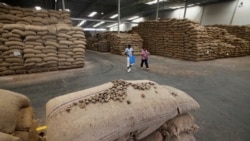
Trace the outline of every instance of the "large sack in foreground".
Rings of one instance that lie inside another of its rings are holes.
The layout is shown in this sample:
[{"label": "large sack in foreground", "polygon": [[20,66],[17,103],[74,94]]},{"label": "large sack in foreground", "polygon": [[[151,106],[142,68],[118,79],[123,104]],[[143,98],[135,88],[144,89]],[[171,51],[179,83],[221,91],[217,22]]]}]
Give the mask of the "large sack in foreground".
[{"label": "large sack in foreground", "polygon": [[27,108],[23,108],[18,111],[17,118],[17,122],[16,129],[14,130],[19,131],[29,131],[29,130],[31,127],[33,123],[34,112],[32,107],[25,107]]},{"label": "large sack in foreground", "polygon": [[144,138],[156,130],[165,122],[180,114],[195,110],[199,108],[199,104],[192,98],[184,92],[171,87],[162,86],[154,82],[146,80],[136,81],[128,81],[118,80],[88,89],[72,93],[52,99],[46,104],[46,120],[48,128],[47,129],[47,141],[53,141],[57,140],[64,141],[110,141],[118,139],[125,136],[130,133],[135,135],[136,140]]},{"label": "large sack in foreground", "polygon": [[179,115],[172,119],[166,122],[167,126],[167,129],[166,129],[170,135],[170,136],[174,136],[178,137],[181,133],[194,133],[198,131],[199,127],[194,123],[194,119],[192,115],[190,113],[187,113]]},{"label": "large sack in foreground", "polygon": [[162,134],[158,131],[156,131],[150,134],[150,135],[146,137],[139,141],[163,141],[163,138]]},{"label": "large sack in foreground", "polygon": [[11,135],[0,132],[0,141],[19,141],[21,140],[17,137],[15,137]]},{"label": "large sack in foreground", "polygon": [[30,106],[30,102],[28,98],[25,96],[18,93],[13,92],[6,90],[0,89],[0,132],[9,133],[13,133],[15,129],[17,122],[17,116],[19,109]]},{"label": "large sack in foreground", "polygon": [[181,135],[177,137],[173,136],[169,138],[168,138],[164,141],[196,141],[195,136],[194,138],[193,134],[185,133],[181,133],[183,134],[179,134]]}]

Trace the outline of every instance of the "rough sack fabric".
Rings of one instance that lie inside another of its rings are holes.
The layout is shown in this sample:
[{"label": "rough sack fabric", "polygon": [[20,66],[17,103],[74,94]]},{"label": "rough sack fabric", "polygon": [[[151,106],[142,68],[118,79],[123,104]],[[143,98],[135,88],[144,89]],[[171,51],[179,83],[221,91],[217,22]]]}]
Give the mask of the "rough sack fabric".
[{"label": "rough sack fabric", "polygon": [[13,133],[15,129],[17,122],[17,117],[19,109],[30,106],[30,100],[25,96],[18,93],[13,92],[6,90],[0,89],[0,132],[9,133]]},{"label": "rough sack fabric", "polygon": [[147,136],[159,128],[162,124],[171,119],[179,114],[188,112],[199,108],[199,104],[192,98],[184,92],[172,87],[163,86],[148,80],[126,81],[121,80],[116,82],[111,82],[88,89],[72,93],[51,99],[46,105],[47,139],[49,141],[53,141],[57,140],[64,141],[110,141],[118,139],[125,136],[130,133],[136,134],[136,139],[138,140]]},{"label": "rough sack fabric", "polygon": [[21,141],[20,138],[12,136],[12,135],[7,134],[0,132],[0,141]]}]

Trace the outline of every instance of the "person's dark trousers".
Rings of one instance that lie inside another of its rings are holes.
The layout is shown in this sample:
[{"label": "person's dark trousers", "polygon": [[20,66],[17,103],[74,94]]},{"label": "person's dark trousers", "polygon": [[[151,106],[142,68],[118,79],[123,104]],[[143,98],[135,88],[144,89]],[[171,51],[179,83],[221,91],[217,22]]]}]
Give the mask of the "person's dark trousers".
[{"label": "person's dark trousers", "polygon": [[142,59],[141,62],[141,67],[143,67],[144,62],[145,64],[147,69],[148,67],[149,69],[148,64],[148,59]]}]

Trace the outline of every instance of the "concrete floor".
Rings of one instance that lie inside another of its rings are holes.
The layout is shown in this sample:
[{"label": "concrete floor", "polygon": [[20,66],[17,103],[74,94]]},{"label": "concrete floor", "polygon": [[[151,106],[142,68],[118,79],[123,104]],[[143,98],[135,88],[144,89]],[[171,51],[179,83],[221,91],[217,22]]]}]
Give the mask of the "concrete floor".
[{"label": "concrete floor", "polygon": [[45,106],[47,101],[52,98],[61,95],[95,86],[117,79],[135,80],[142,79],[148,79],[163,85],[167,85],[175,87],[186,92],[196,100],[200,104],[201,108],[197,111],[192,113],[196,119],[196,123],[200,126],[199,132],[195,134],[197,141],[250,141],[250,110],[248,109],[250,106],[250,56],[233,58],[221,59],[203,62],[193,62],[150,55],[150,71],[140,69],[139,65],[140,61],[138,57],[135,66],[130,73],[126,73],[125,63],[125,57],[106,53],[102,53],[91,51],[86,51],[86,64],[84,68],[52,72],[12,76],[8,76],[0,77],[0,88],[10,90],[24,94],[30,98],[40,124],[45,124]]}]

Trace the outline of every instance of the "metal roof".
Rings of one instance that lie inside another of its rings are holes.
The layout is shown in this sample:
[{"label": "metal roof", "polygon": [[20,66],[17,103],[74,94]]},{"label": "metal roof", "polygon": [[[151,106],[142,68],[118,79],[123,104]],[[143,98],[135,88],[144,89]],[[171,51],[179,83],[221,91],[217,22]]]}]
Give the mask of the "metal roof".
[{"label": "metal roof", "polygon": [[[38,5],[44,9],[50,9],[57,10],[65,8],[70,10],[72,18],[80,18],[96,20],[97,21],[89,21],[85,23],[83,27],[90,27],[99,20],[113,20],[108,17],[114,14],[118,13],[118,0],[0,0],[2,2],[7,4],[11,6],[18,6],[24,8],[33,8]],[[153,0],[120,0],[120,8],[121,13],[120,17],[121,21],[126,21],[130,17],[135,15],[144,17],[152,14],[156,13],[157,4],[152,5],[144,4],[147,2]],[[169,5],[177,5],[183,3],[200,5],[204,5],[223,2],[224,2],[233,0],[167,0],[159,3],[159,11],[170,10],[174,10],[166,7]],[[97,11],[97,15],[91,18],[88,17],[88,14],[93,11]],[[73,26],[77,25],[81,20],[73,20]]]}]

